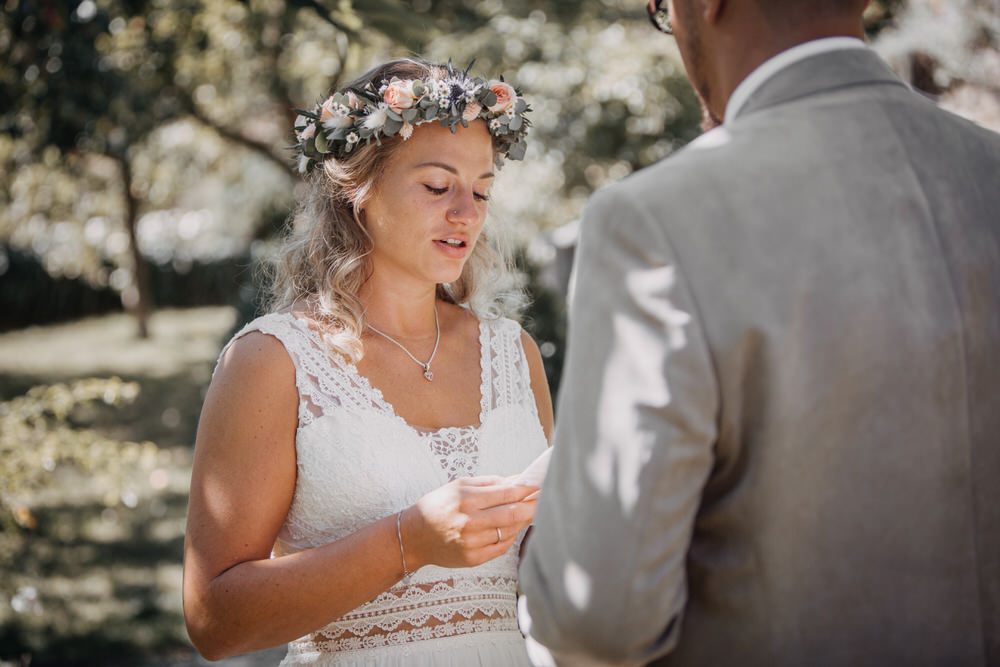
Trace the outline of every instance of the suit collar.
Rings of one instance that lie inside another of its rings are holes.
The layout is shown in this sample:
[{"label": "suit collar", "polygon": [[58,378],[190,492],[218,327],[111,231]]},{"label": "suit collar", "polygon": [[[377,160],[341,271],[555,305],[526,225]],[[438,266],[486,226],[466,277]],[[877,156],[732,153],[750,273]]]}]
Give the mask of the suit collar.
[{"label": "suit collar", "polygon": [[841,36],[817,39],[801,43],[777,54],[762,63],[743,79],[732,93],[726,106],[724,118],[732,120],[749,98],[764,83],[786,67],[815,55],[843,49],[864,49],[868,46],[860,39]]},{"label": "suit collar", "polygon": [[821,53],[793,63],[782,69],[761,84],[749,97],[728,122],[758,110],[782,104],[797,99],[844,87],[882,83],[906,86],[883,60],[869,48],[859,49],[843,49]]}]

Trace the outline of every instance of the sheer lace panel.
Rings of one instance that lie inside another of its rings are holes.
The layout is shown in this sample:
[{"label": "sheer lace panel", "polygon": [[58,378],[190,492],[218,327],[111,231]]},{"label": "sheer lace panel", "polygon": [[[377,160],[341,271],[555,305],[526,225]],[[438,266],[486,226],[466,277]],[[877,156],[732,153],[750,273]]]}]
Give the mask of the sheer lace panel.
[{"label": "sheer lace panel", "polygon": [[426,441],[430,449],[437,458],[448,477],[449,482],[461,477],[468,477],[475,476],[479,468],[479,426],[468,427],[448,428],[436,430],[417,429]]}]

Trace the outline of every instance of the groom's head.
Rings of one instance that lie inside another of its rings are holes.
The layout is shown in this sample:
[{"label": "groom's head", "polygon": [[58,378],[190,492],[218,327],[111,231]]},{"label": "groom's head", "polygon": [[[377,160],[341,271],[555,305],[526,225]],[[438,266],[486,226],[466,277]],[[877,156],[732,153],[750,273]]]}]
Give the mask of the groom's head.
[{"label": "groom's head", "polygon": [[[862,15],[870,0],[660,0],[659,7],[669,12],[674,35],[690,78],[706,110],[706,116],[720,123],[727,102],[734,89],[752,70],[771,57],[795,45],[818,38],[837,36],[862,37]],[[654,7],[656,0],[649,0]]]}]

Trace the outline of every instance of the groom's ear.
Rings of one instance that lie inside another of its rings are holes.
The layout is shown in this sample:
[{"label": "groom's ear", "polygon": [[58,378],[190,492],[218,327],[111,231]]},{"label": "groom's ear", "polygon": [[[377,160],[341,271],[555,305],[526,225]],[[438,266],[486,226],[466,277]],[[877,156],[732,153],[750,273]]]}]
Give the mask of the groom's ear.
[{"label": "groom's ear", "polygon": [[718,23],[726,9],[728,5],[728,0],[700,0],[702,7],[702,16],[706,22],[713,25]]}]

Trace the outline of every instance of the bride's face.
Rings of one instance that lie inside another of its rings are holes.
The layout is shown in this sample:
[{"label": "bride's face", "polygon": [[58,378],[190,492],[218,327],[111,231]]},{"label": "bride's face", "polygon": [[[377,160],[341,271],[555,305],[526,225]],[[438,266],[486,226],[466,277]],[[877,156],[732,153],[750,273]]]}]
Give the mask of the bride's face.
[{"label": "bride's face", "polygon": [[457,280],[479,237],[486,215],[489,190],[493,177],[493,157],[491,137],[484,121],[476,119],[466,129],[459,125],[455,133],[437,123],[430,123],[417,127],[409,139],[401,143],[390,158],[384,173],[376,185],[374,195],[365,207],[365,222],[375,245],[371,257],[374,274],[380,278],[437,284]]}]

